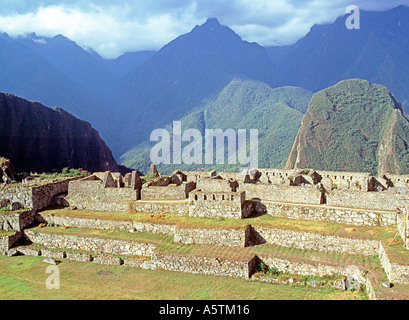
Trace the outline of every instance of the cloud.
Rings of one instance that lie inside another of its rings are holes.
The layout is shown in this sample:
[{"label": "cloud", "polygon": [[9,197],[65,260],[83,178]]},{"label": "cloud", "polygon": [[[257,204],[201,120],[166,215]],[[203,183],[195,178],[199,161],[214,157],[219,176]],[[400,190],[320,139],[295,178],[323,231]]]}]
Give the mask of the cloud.
[{"label": "cloud", "polygon": [[0,17],[0,30],[12,36],[33,32],[43,36],[52,36],[61,34],[75,41],[80,45],[91,47],[105,57],[115,57],[124,52],[142,49],[157,49],[181,34],[190,31],[189,21],[184,21],[183,17],[176,17],[166,12],[135,18],[136,13],[130,12],[136,8],[128,6],[114,6],[102,8],[98,6],[90,7],[85,10],[79,10],[75,7],[62,5],[53,5],[45,7],[40,7],[37,11]]},{"label": "cloud", "polygon": [[385,10],[404,4],[409,5],[409,0],[400,1],[390,0],[381,1],[363,0],[352,1],[342,0],[256,0],[157,0],[153,1],[137,0],[69,0],[44,0],[40,1],[14,0],[0,0],[0,31],[5,32],[12,36],[34,32],[43,36],[52,36],[61,34],[75,41],[81,46],[91,47],[104,57],[113,58],[127,51],[150,50],[157,50],[178,36],[188,32],[196,25],[204,23],[208,17],[217,17],[221,23],[229,26],[245,40],[263,45],[290,44],[305,35],[314,24],[331,23],[339,16],[345,14],[346,7],[351,4],[356,4],[363,10]]}]

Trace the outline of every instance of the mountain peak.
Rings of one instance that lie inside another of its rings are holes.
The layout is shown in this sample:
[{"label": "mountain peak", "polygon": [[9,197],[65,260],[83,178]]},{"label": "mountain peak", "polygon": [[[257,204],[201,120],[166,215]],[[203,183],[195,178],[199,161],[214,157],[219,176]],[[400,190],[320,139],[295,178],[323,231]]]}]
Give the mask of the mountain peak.
[{"label": "mountain peak", "polygon": [[204,27],[206,26],[211,28],[220,27],[220,24],[217,18],[208,18],[205,24],[203,24],[203,28]]}]

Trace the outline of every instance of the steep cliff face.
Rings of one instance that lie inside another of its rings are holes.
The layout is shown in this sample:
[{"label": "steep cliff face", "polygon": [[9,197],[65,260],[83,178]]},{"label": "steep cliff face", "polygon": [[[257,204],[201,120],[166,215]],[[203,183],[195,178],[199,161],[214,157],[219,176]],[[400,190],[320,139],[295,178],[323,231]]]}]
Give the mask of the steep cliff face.
[{"label": "steep cliff face", "polygon": [[334,86],[319,92],[313,96],[287,162],[286,168],[312,168],[322,170],[369,172],[373,174],[380,173],[389,173],[404,174],[409,173],[409,121],[400,104],[384,86],[372,84],[367,81],[358,79],[344,80]]},{"label": "steep cliff face", "polygon": [[55,169],[60,170],[65,167],[74,168],[81,168],[92,172],[99,171],[116,171],[120,169],[114,159],[110,150],[94,128],[87,122],[78,119],[60,108],[49,108],[37,103],[28,101],[9,94],[0,93],[0,155],[10,159],[16,172],[50,172]]}]

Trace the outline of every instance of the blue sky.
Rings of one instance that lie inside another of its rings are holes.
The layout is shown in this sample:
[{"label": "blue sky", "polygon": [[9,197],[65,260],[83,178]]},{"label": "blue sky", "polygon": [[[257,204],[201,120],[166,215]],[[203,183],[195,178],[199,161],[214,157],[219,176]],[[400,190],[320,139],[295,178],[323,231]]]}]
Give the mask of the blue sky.
[{"label": "blue sky", "polygon": [[178,36],[188,32],[196,25],[203,24],[209,16],[218,18],[221,24],[229,26],[246,41],[255,42],[265,46],[291,44],[306,34],[314,24],[332,23],[337,17],[344,15],[348,5],[357,5],[361,10],[380,11],[393,8],[401,4],[409,6],[409,0],[354,0],[202,0],[129,0],[125,1],[113,0],[63,0],[57,1],[41,0],[0,0],[0,32],[6,32],[11,36],[35,32],[41,36],[53,36],[61,34],[75,41],[83,47],[91,47],[106,58],[114,58],[127,51],[157,50]]}]

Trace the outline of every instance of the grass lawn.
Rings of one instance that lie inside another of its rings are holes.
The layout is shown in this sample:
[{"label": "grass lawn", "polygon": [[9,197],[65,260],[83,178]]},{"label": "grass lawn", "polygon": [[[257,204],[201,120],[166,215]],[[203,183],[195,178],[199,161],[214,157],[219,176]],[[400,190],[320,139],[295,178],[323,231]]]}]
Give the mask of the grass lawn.
[{"label": "grass lawn", "polygon": [[45,287],[45,280],[51,275],[46,273],[47,264],[43,263],[41,257],[32,257],[24,256],[12,257],[0,256],[0,299],[5,300],[144,300],[363,300],[367,298],[363,292],[352,292],[333,289],[315,289],[248,281],[243,279],[216,276],[196,275],[160,270],[146,270],[121,266],[109,266],[92,263],[85,263],[66,261],[58,265],[60,273],[60,290],[50,290]]}]

